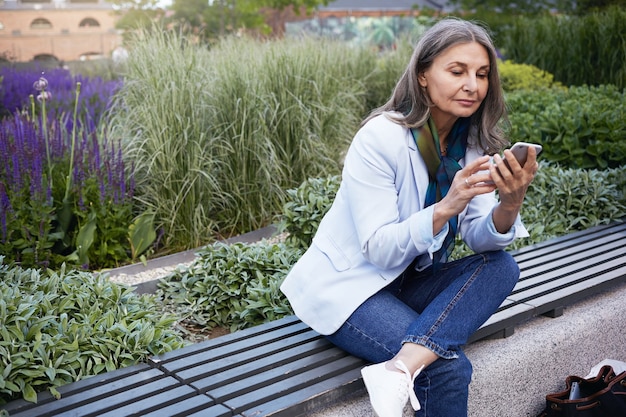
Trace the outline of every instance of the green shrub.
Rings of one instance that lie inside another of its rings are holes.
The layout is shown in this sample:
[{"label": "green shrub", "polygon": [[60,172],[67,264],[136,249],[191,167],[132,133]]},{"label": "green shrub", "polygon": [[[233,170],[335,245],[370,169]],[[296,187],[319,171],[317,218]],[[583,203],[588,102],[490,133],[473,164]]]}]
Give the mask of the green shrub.
[{"label": "green shrub", "polygon": [[75,271],[45,272],[5,265],[0,256],[0,335],[0,404],[20,397],[35,403],[37,392],[47,390],[59,398],[57,387],[94,375],[139,363],[148,357],[182,347],[182,339],[170,328],[175,320],[170,314],[165,315],[155,307],[154,297],[137,295],[131,288],[112,283],[104,276]]},{"label": "green shrub", "polygon": [[307,249],[309,246],[322,218],[330,208],[340,184],[340,176],[332,176],[325,178],[312,178],[304,182],[296,189],[287,190],[288,200],[283,207],[282,214],[280,218],[279,229],[282,232],[288,232],[286,243],[296,248]]},{"label": "green shrub", "polygon": [[213,328],[217,326],[230,327],[231,331],[275,320],[287,315],[293,314],[285,298],[279,289],[285,275],[302,253],[298,250],[281,243],[271,244],[264,240],[253,244],[237,243],[232,244],[216,243],[205,247],[199,251],[195,260],[189,267],[181,268],[159,281],[157,293],[166,305],[176,310],[186,321],[205,328]]},{"label": "green shrub", "polygon": [[502,88],[507,92],[521,89],[532,90],[537,90],[560,86],[561,85],[553,80],[553,75],[534,66],[526,64],[519,64],[508,60],[499,62],[498,67],[502,84]]},{"label": "green shrub", "polygon": [[626,88],[626,62],[624,58],[626,51],[626,38],[624,34],[624,23],[626,19],[626,10],[622,7],[612,7],[605,10],[580,16],[556,15],[544,15],[540,17],[519,17],[513,20],[508,28],[498,39],[498,43],[502,45],[507,58],[516,62],[534,65],[553,74],[556,80],[567,86],[614,84],[621,89]]},{"label": "green shrub", "polygon": [[611,85],[595,87],[572,87],[566,90],[556,89],[531,91],[527,90],[519,90],[507,94],[507,103],[510,109],[511,130],[510,135],[513,142],[522,141],[541,143],[545,149],[542,158],[571,168],[614,168],[623,164],[626,159],[626,126],[623,121],[626,110],[626,90],[621,91],[616,87]]},{"label": "green shrub", "polygon": [[591,170],[564,168],[554,164],[542,163],[536,177],[528,191],[521,215],[531,235],[529,240],[516,241],[512,248],[518,248],[572,232],[586,229],[593,226],[604,224],[626,217],[626,199],[623,191],[626,184],[625,166],[604,170]]},{"label": "green shrub", "polygon": [[[529,238],[517,239],[506,250],[513,250],[594,226],[626,219],[626,184],[625,167],[603,170],[587,170],[561,167],[544,162],[540,164],[540,168],[533,182],[529,188],[521,212],[523,222],[530,234]],[[453,257],[457,259],[472,253],[459,238],[458,238]]]}]

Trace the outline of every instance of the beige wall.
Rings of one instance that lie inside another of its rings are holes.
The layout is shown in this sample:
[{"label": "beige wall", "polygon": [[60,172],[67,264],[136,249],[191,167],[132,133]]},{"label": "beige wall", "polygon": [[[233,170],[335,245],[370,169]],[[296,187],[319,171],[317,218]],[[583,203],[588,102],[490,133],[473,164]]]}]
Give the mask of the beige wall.
[{"label": "beige wall", "polygon": [[[8,10],[0,10],[0,22],[3,26],[0,30],[0,53],[9,59],[21,62],[30,61],[36,56],[42,54],[49,54],[62,61],[70,61],[79,60],[84,54],[99,54],[109,58],[113,50],[122,44],[121,36],[115,29],[115,23],[117,19],[112,10],[99,7],[90,8],[86,6],[79,9],[57,9],[43,8],[38,10],[31,4],[32,9]],[[51,24],[52,28],[32,28],[30,23],[39,18],[47,19]],[[99,22],[100,26],[80,27],[80,23],[86,18],[90,18]]]}]

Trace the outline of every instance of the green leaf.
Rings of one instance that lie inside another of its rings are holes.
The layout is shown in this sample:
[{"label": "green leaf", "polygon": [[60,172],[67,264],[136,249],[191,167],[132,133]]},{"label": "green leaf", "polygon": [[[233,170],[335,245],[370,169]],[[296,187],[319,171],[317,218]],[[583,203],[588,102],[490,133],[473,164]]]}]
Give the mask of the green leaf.
[{"label": "green leaf", "polygon": [[155,213],[147,211],[136,217],[132,224],[129,227],[129,240],[131,247],[131,255],[133,260],[139,256],[149,248],[156,238],[156,232],[154,226]]},{"label": "green leaf", "polygon": [[59,391],[54,387],[50,387],[49,390],[49,391],[57,400],[61,399],[61,395]]},{"label": "green leaf", "polygon": [[33,387],[29,384],[24,385],[23,394],[23,398],[27,401],[34,403],[38,402],[37,401],[37,394]]},{"label": "green leaf", "polygon": [[93,210],[89,213],[87,222],[81,226],[76,238],[76,250],[79,262],[84,265],[89,263],[88,254],[89,250],[94,242],[94,237],[97,227],[97,213]]}]

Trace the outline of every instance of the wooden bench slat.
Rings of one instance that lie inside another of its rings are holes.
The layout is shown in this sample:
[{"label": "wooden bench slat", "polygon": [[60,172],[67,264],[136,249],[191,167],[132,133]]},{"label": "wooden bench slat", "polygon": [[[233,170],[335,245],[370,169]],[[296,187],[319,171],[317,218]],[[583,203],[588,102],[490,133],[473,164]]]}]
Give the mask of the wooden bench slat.
[{"label": "wooden bench slat", "polygon": [[346,353],[335,348],[328,341],[322,340],[317,340],[312,342],[270,355],[264,358],[250,362],[243,362],[235,364],[230,368],[225,369],[218,373],[207,372],[200,368],[195,370],[197,375],[192,376],[191,380],[183,380],[187,383],[195,387],[199,392],[203,392],[246,378],[250,379],[267,371],[273,370],[280,366],[287,365],[299,360],[312,361],[319,363],[323,361],[329,361],[336,357],[346,356]]},{"label": "wooden bench slat", "polygon": [[[214,398],[233,410],[238,413],[284,396],[324,380],[344,373],[351,370],[360,369],[364,361],[352,356],[346,356],[340,360],[300,373],[290,374],[286,374],[284,379],[279,381],[259,388],[253,391],[238,395],[223,402],[219,400],[219,395],[227,393],[232,388],[229,386],[220,387],[219,391],[209,391],[207,394]],[[242,384],[238,383],[233,385],[239,386]]]},{"label": "wooden bench slat", "polygon": [[545,255],[538,256],[524,263],[518,263],[523,276],[542,273],[542,271],[552,269],[561,265],[569,263],[579,263],[584,260],[593,258],[596,254],[610,253],[617,257],[626,245],[626,236],[616,239],[612,239],[604,243],[598,242],[590,242],[586,245],[577,246],[575,250],[560,251],[549,256]]},{"label": "wooden bench slat", "polygon": [[[62,397],[78,394],[91,388],[97,386],[123,378],[151,369],[149,365],[143,363],[119,369],[107,373],[89,377],[82,380],[61,386],[57,388]],[[37,404],[32,403],[21,399],[13,401],[1,407],[12,416],[17,415],[18,412],[35,408],[40,408],[49,403],[56,403],[59,401],[47,391],[38,393]]]},{"label": "wooden bench slat", "polygon": [[198,411],[191,414],[184,414],[179,417],[187,417],[241,417],[241,414],[233,414],[232,410],[220,404],[221,405],[214,406],[208,409]]},{"label": "wooden bench slat", "polygon": [[[198,396],[194,389],[185,385],[179,385],[165,391],[159,392],[158,394],[150,395],[154,393],[147,392],[147,396],[138,397],[134,400],[131,398],[129,402],[123,403],[108,412],[98,412],[97,417],[113,417],[143,415],[147,412],[157,410],[169,405],[178,405],[190,398],[193,398]],[[210,403],[207,405],[214,405]]]},{"label": "wooden bench slat", "polygon": [[232,398],[255,391],[265,386],[290,378],[295,377],[299,374],[304,374],[310,370],[322,367],[330,363],[336,364],[341,363],[346,357],[353,358],[343,351],[334,347],[325,352],[321,352],[300,358],[284,364],[257,373],[226,381],[216,378],[212,381],[204,380],[207,384],[200,385],[196,383],[191,383],[198,391],[207,393],[217,401],[223,403]]},{"label": "wooden bench slat", "polygon": [[553,253],[568,248],[576,246],[582,243],[614,234],[621,234],[626,232],[626,222],[618,222],[608,225],[603,225],[597,226],[581,231],[573,232],[569,234],[554,238],[518,249],[512,252],[519,262],[523,262],[528,258],[535,257],[537,253],[543,254],[548,253]]},{"label": "wooden bench slat", "polygon": [[232,355],[224,358],[225,353],[222,348],[218,348],[216,353],[212,350],[206,351],[190,356],[183,358],[179,361],[173,361],[162,366],[170,373],[175,373],[188,381],[193,378],[193,373],[203,367],[206,371],[216,373],[233,366],[236,362],[252,362],[276,352],[321,338],[319,334],[310,331],[305,333],[300,333],[290,337],[273,341],[270,338],[265,345],[257,346],[258,340],[249,341],[247,350],[235,350]]},{"label": "wooden bench slat", "polygon": [[[77,407],[71,407],[71,414],[82,417],[97,417],[106,412],[132,403],[140,400],[146,397],[155,395],[182,385],[174,377],[166,376],[166,377],[109,395],[94,400],[93,397],[87,402]],[[101,388],[107,388],[109,385],[105,385]],[[64,415],[68,412],[64,410]]]},{"label": "wooden bench slat", "polygon": [[162,372],[142,364],[137,366],[122,369],[88,378],[59,388],[61,397],[58,401],[48,393],[42,393],[43,400],[36,404],[28,403],[22,400],[17,404],[28,404],[22,407],[13,407],[9,405],[7,409],[12,417],[33,417],[32,409],[36,409],[37,417],[43,417],[57,415],[61,412],[75,408],[98,399],[105,398],[112,393],[121,392],[130,387],[137,387],[165,377]]},{"label": "wooden bench slat", "polygon": [[296,316],[287,316],[280,320],[273,321],[260,325],[241,330],[199,343],[193,344],[176,350],[152,357],[150,360],[154,363],[164,364],[174,360],[179,360],[181,357],[190,356],[203,351],[216,349],[222,347],[239,343],[254,337],[264,337],[263,335],[271,334],[278,338],[283,334],[289,335],[310,330],[307,325],[303,324]]},{"label": "wooden bench slat", "polygon": [[224,359],[226,362],[235,355],[243,354],[252,356],[251,349],[251,345],[265,345],[269,349],[273,346],[282,344],[286,346],[305,342],[313,338],[321,336],[311,333],[309,327],[300,322],[299,324],[283,328],[279,328],[269,332],[262,332],[249,338],[233,341],[232,343],[215,346],[211,343],[199,343],[198,348],[190,352],[185,352],[179,356],[170,356],[167,361],[162,361],[157,358],[154,362],[162,369],[170,373],[177,373],[196,366]]},{"label": "wooden bench slat", "polygon": [[199,394],[192,397],[165,406],[149,412],[142,412],[140,417],[180,417],[187,416],[193,413],[200,412],[205,416],[232,416],[231,410],[220,404],[215,404],[215,401],[209,397],[203,394]]},{"label": "wooden bench slat", "polygon": [[566,267],[559,271],[554,271],[550,273],[545,277],[540,276],[520,282],[520,288],[513,291],[509,297],[512,300],[525,302],[532,299],[537,299],[544,294],[568,287],[581,281],[592,279],[603,274],[607,275],[607,279],[618,279],[623,272],[621,268],[626,264],[626,259],[607,259],[604,262],[581,269],[574,266]]},{"label": "wooden bench slat", "polygon": [[520,279],[520,285],[526,287],[531,280],[536,279],[547,281],[551,278],[541,278],[556,275],[565,275],[564,270],[584,270],[592,266],[615,259],[620,259],[626,248],[626,239],[623,245],[617,246],[612,251],[604,247],[599,247],[587,250],[585,253],[579,253],[568,255],[563,254],[558,260],[546,262],[543,265],[525,269],[521,272]]},{"label": "wooden bench slat", "polygon": [[601,275],[591,279],[585,279],[573,284],[569,283],[557,289],[545,293],[537,297],[531,298],[527,298],[524,302],[535,307],[536,315],[539,315],[551,310],[555,306],[562,306],[586,297],[591,294],[596,293],[606,288],[608,284],[614,284],[618,282],[626,282],[626,264],[613,270],[606,274]]},{"label": "wooden bench slat", "polygon": [[319,382],[262,404],[259,404],[249,409],[241,411],[241,415],[247,417],[256,417],[260,416],[273,417],[283,417],[306,416],[312,411],[334,402],[341,400],[355,393],[363,391],[364,387],[360,371],[360,368],[358,368]]}]

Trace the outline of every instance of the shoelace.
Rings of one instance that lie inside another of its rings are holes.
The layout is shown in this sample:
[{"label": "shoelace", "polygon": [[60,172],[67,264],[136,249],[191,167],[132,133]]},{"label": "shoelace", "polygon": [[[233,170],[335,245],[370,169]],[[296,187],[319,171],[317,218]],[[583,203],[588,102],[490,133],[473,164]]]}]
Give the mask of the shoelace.
[{"label": "shoelace", "polygon": [[400,359],[394,363],[395,367],[400,370],[404,373],[407,379],[409,398],[412,408],[416,411],[420,410],[421,406],[417,397],[414,390],[414,381],[419,374],[423,370],[424,364],[412,375],[404,363]]}]

